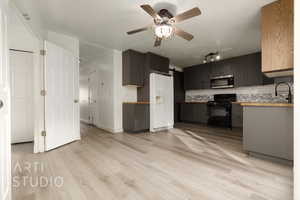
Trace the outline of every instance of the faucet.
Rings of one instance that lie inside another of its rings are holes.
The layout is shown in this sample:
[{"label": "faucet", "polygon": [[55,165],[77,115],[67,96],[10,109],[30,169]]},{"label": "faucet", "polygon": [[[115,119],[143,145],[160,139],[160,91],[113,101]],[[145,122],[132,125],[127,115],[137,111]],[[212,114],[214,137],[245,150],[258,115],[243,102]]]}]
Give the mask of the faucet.
[{"label": "faucet", "polygon": [[288,86],[289,90],[288,97],[285,99],[288,100],[288,103],[292,103],[292,97],[290,84],[286,82],[280,82],[276,84],[275,89],[275,96],[278,96],[278,94],[277,90],[278,86],[284,84]]}]

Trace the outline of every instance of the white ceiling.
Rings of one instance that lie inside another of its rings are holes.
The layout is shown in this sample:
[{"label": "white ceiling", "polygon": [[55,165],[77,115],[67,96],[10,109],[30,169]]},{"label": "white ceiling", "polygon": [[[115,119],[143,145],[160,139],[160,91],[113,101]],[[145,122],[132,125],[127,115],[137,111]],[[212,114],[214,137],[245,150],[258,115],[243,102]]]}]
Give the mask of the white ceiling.
[{"label": "white ceiling", "polygon": [[[144,52],[150,51],[170,58],[173,64],[183,67],[195,64],[199,64],[207,53],[214,51],[220,51],[223,58],[238,56],[258,51],[260,50],[260,8],[274,0],[163,0],[70,0],[58,0],[40,1],[36,0],[35,5],[40,12],[45,25],[48,29],[59,32],[79,37],[83,45],[87,42],[108,48],[112,48],[120,50],[133,49]],[[197,6],[201,9],[202,15],[181,23],[177,26],[196,36],[190,43],[178,37],[163,42],[161,48],[153,48],[154,38],[153,33],[150,31],[140,33],[130,36],[126,34],[127,31],[145,26],[152,22],[152,18],[139,7],[142,4],[150,4],[157,10],[164,8],[170,9],[174,14],[182,12]],[[89,55],[82,55],[81,56],[86,57]],[[89,52],[85,50],[85,54]]]}]

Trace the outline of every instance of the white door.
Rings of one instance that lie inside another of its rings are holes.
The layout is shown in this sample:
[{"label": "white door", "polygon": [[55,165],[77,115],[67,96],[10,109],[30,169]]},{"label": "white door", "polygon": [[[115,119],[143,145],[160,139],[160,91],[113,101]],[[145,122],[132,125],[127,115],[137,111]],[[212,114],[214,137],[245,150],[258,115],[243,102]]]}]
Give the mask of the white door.
[{"label": "white door", "polygon": [[50,42],[46,41],[45,46],[46,53],[45,58],[45,88],[46,92],[45,103],[45,125],[46,129],[45,146],[46,151],[50,150],[79,139],[80,139],[80,133],[79,128],[80,124],[79,111],[79,64],[78,59],[70,52]]},{"label": "white door", "polygon": [[97,101],[98,97],[97,86],[97,72],[95,71],[89,75],[89,101],[90,119],[90,123],[94,125],[96,125],[97,120],[96,116],[97,117],[96,113],[97,109]]},{"label": "white door", "polygon": [[174,122],[174,118],[173,111],[174,113],[173,82],[173,77],[154,73],[151,73],[150,76],[150,131],[153,132],[165,129],[168,129],[173,128]]},{"label": "white door", "polygon": [[10,51],[10,55],[9,60],[10,60],[11,88],[11,116],[12,124],[11,131],[12,129],[11,138],[12,143],[16,143],[27,142],[33,141],[34,135],[34,124],[33,116],[34,118],[33,101],[33,64],[33,53],[28,53],[22,52]]},{"label": "white door", "polygon": [[10,191],[11,185],[11,154],[10,141],[11,143],[10,134],[10,96],[9,75],[8,58],[7,35],[7,16],[4,12],[3,5],[1,1],[0,6],[0,200],[9,200],[11,195],[11,189]]}]

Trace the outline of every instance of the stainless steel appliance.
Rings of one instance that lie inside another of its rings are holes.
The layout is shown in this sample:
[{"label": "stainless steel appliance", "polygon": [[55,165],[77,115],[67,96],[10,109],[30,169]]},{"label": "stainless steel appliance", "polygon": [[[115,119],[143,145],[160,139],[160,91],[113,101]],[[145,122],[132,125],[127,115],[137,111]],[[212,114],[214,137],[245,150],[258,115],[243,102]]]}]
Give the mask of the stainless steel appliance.
[{"label": "stainless steel appliance", "polygon": [[229,127],[227,128],[232,128],[232,102],[236,102],[237,99],[236,94],[217,94],[215,95],[214,96],[214,101],[209,101],[207,104],[207,109],[209,118],[208,119],[208,125],[218,126]]},{"label": "stainless steel appliance", "polygon": [[234,76],[232,75],[223,75],[225,76],[220,76],[212,77],[210,81],[211,87],[212,89],[227,88],[233,88],[234,86]]}]

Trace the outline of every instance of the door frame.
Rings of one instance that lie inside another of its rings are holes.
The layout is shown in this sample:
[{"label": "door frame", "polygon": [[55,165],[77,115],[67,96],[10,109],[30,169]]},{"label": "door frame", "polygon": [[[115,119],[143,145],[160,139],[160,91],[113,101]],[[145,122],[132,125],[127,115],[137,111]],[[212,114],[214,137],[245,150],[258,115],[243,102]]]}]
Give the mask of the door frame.
[{"label": "door frame", "polygon": [[[31,92],[27,98],[32,98],[30,99],[32,106],[31,104],[30,114],[31,112],[30,116],[32,117],[32,126],[31,124],[32,131],[32,135],[30,139],[28,138],[24,140],[17,139],[19,140],[15,141],[14,142],[16,143],[31,142],[33,141],[34,143],[34,126],[36,118],[34,111],[35,109],[34,94],[35,94],[34,87],[34,77],[35,79],[34,72],[34,52],[26,51],[21,50],[9,49],[10,73],[11,97],[11,120],[12,128],[11,126],[12,133],[13,135],[13,127],[14,121],[13,108],[15,101],[14,103],[13,97],[14,93],[15,93],[13,84],[14,82],[15,81],[11,78],[13,77],[15,72],[17,69],[15,69],[13,70],[11,63],[12,65],[12,57],[15,57],[11,54],[19,55],[18,56],[21,54],[32,57],[30,58],[32,62],[30,67],[31,72],[30,72],[32,80],[30,88]],[[21,66],[15,66],[18,68]],[[12,139],[13,139],[12,135],[11,138]],[[13,140],[12,143],[13,144]]]},{"label": "door frame", "polygon": [[[33,68],[34,78],[33,82],[34,88],[34,93],[33,97],[34,101],[34,109],[33,113],[34,121],[34,153],[44,152],[44,137],[40,134],[44,129],[44,98],[41,94],[41,90],[43,90],[44,86],[43,80],[44,78],[44,65],[43,56],[40,51],[44,49],[43,41],[43,37],[33,31],[31,27],[22,15],[22,14],[13,2],[9,2],[9,9],[10,15],[15,15],[29,34],[31,35],[34,42],[34,49],[30,49],[33,53],[33,64],[34,64]],[[19,49],[22,50],[24,49]]]},{"label": "door frame", "polygon": [[[11,129],[10,112],[10,93],[9,68],[8,45],[8,30],[7,32],[8,24],[8,1],[5,0],[0,2],[0,24],[1,28],[0,37],[0,50],[1,56],[0,63],[3,68],[4,76],[1,72],[1,79],[3,84],[1,89],[2,93],[1,98],[3,102],[3,106],[0,111],[6,119],[5,125],[4,132],[1,131],[1,135],[0,148],[2,148],[0,151],[1,154],[0,159],[0,198],[4,200],[11,200],[11,147],[10,142],[11,132],[10,127]],[[2,76],[4,79],[3,81]]]}]

